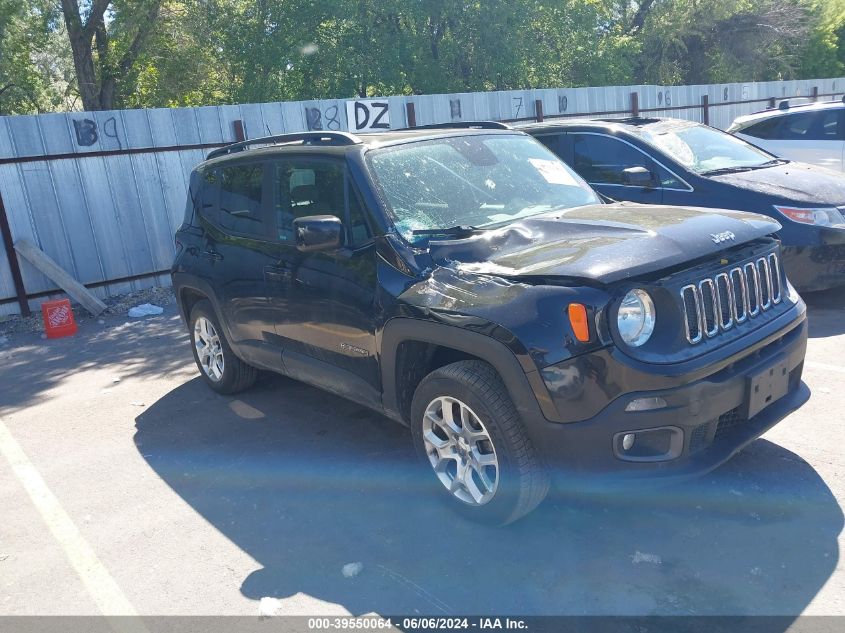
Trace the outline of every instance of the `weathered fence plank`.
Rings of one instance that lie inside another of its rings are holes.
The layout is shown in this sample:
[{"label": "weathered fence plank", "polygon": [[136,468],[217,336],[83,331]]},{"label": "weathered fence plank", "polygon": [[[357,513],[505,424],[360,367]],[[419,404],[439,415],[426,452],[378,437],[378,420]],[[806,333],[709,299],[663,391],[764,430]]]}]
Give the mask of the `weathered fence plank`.
[{"label": "weathered fence plank", "polygon": [[14,243],[15,250],[23,257],[57,284],[72,298],[80,304],[94,316],[97,316],[107,309],[107,306],[70,275],[60,266],[30,241],[25,238]]}]

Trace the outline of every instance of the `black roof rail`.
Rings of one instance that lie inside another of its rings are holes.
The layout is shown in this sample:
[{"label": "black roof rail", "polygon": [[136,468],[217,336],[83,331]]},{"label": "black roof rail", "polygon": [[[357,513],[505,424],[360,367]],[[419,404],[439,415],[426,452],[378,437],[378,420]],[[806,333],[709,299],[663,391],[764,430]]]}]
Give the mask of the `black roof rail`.
[{"label": "black roof rail", "polygon": [[252,145],[269,145],[296,142],[301,142],[306,145],[319,144],[342,146],[359,144],[363,142],[356,136],[347,132],[327,131],[312,131],[308,132],[298,132],[250,139],[230,144],[212,151],[207,155],[206,160],[246,150]]},{"label": "black roof rail", "polygon": [[815,103],[810,97],[795,96],[793,97],[789,97],[782,100],[778,103],[775,109],[783,111],[788,110],[794,107],[813,105]]},{"label": "black roof rail", "polygon": [[405,128],[405,130],[447,129],[489,129],[512,130],[512,126],[502,122],[496,121],[457,121],[457,122],[430,124],[417,126],[410,128]]}]

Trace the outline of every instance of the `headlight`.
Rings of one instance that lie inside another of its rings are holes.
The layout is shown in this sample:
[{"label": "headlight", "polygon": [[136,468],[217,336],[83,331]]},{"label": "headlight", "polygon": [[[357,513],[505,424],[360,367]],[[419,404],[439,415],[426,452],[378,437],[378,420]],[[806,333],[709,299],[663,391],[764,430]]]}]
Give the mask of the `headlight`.
[{"label": "headlight", "polygon": [[617,324],[620,335],[625,343],[633,347],[641,346],[648,341],[653,332],[655,323],[655,312],[654,303],[646,291],[639,289],[635,289],[628,292],[623,299],[619,308],[617,318]]},{"label": "headlight", "polygon": [[845,219],[839,209],[833,207],[811,208],[806,208],[775,206],[775,209],[790,219],[797,222],[807,224],[823,226],[829,226],[845,228]]}]

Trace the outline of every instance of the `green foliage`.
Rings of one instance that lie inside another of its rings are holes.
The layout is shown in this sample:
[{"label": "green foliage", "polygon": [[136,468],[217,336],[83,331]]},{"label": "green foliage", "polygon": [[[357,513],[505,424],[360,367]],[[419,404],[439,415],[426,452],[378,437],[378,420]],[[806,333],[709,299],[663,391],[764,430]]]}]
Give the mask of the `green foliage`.
[{"label": "green foliage", "polygon": [[800,67],[801,76],[824,77],[842,76],[845,71],[845,0],[831,0],[827,2],[814,3],[813,9],[820,17],[819,22],[812,34]]},{"label": "green foliage", "polygon": [[0,114],[19,113],[33,113],[62,109],[72,104],[65,98],[69,73],[69,62],[62,39],[63,33],[58,23],[55,8],[51,2],[34,0],[24,4],[18,0],[0,0]]},{"label": "green foliage", "polygon": [[[523,88],[641,83],[684,84],[845,75],[845,0],[612,0],[195,0],[110,0],[102,25],[108,36],[92,45],[96,79],[110,90],[109,98],[99,100],[117,107],[159,107],[394,94],[435,93]],[[59,0],[0,0],[0,88],[12,85],[0,95],[0,112],[29,112],[79,107],[73,63]],[[96,0],[78,0],[82,22]],[[160,5],[157,14],[147,8]]]}]

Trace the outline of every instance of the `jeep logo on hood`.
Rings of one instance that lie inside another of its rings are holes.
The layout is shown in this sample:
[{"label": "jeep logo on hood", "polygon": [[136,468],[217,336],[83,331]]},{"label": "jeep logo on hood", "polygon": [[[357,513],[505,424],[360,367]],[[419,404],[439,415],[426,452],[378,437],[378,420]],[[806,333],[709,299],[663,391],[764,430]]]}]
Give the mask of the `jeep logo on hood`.
[{"label": "jeep logo on hood", "polygon": [[712,241],[716,244],[718,244],[729,241],[733,241],[737,238],[734,233],[730,231],[727,231],[710,235]]}]

